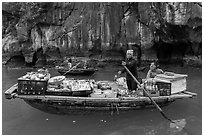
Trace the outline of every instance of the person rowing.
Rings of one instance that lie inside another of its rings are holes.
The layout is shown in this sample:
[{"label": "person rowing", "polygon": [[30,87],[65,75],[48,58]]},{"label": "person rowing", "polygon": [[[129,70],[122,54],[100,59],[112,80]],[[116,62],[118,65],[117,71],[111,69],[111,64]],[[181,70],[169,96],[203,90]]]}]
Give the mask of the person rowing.
[{"label": "person rowing", "polygon": [[[124,61],[122,61],[122,65],[127,67],[136,79],[137,77],[138,79],[138,75],[137,68],[138,64],[136,60],[133,57],[133,50],[127,50],[126,56],[126,60]],[[126,77],[127,86],[129,91],[129,92],[133,92],[135,90],[136,92],[137,88],[137,84],[129,73],[128,72],[127,74],[126,69],[121,70],[123,71],[118,71],[118,73],[119,77],[122,73],[126,72]]]}]

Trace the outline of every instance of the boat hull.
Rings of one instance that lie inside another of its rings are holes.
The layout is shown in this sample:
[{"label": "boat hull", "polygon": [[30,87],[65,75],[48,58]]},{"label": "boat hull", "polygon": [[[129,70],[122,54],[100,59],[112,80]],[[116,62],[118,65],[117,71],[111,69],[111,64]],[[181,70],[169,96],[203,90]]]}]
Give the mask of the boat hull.
[{"label": "boat hull", "polygon": [[[134,110],[149,108],[153,108],[156,107],[152,104],[145,105],[143,104],[139,104],[136,106],[121,106],[119,107],[113,104],[112,106],[91,106],[75,105],[63,104],[55,102],[56,103],[50,102],[45,102],[34,100],[25,100],[27,99],[23,100],[32,107],[47,113],[58,114],[79,114],[96,113],[118,113]],[[158,105],[162,107],[168,105],[174,101],[170,101],[172,102],[166,102],[158,103]]]},{"label": "boat hull", "polygon": [[[110,112],[114,111],[118,112],[122,110],[133,110],[152,107],[155,107],[149,97],[143,96],[135,96],[135,95],[116,97],[111,98],[109,97],[87,97],[63,95],[33,95],[35,94],[30,95],[18,94],[17,90],[18,84],[15,84],[5,92],[5,97],[8,99],[12,99],[16,98],[24,100],[27,103],[31,106],[40,110],[50,113],[62,114],[85,113],[90,112],[105,111]],[[167,105],[174,101],[178,99],[183,99],[192,98],[198,94],[186,91],[184,91],[179,93],[170,95],[171,96],[158,96],[150,97],[160,106],[162,106]]]},{"label": "boat hull", "polygon": [[[31,106],[37,109],[41,110],[45,112],[59,114],[70,114],[77,113],[81,114],[82,113],[99,112],[104,111],[102,112],[109,111],[107,112],[113,111],[117,112],[127,110],[133,110],[147,108],[155,107],[154,105],[148,97],[132,97],[112,98],[98,98],[82,97],[62,96],[33,96],[19,95],[18,98],[22,99]],[[153,97],[154,101],[160,106],[164,106],[169,104],[180,98],[186,98],[191,96],[189,95],[181,95],[180,97],[178,96],[171,97],[167,96],[159,97]]]}]

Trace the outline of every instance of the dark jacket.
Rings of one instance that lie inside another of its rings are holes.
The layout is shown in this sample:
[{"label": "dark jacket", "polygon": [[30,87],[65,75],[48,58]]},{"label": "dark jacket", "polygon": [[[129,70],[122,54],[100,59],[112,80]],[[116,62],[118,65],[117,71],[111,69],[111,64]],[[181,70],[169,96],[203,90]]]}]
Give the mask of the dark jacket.
[{"label": "dark jacket", "polygon": [[[135,59],[131,58],[130,59],[126,59],[126,66],[130,71],[133,75],[134,76],[136,77],[134,78],[138,78],[137,69],[137,61]],[[128,80],[132,79],[131,75],[127,72],[126,71],[124,68],[122,71],[122,73],[126,72],[126,79]]]}]

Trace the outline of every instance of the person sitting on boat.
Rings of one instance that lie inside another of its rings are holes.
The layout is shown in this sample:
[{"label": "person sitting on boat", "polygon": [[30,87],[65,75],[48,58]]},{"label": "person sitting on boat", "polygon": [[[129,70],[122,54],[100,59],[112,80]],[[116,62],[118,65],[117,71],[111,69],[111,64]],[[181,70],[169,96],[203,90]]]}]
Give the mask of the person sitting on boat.
[{"label": "person sitting on boat", "polygon": [[159,69],[157,63],[156,62],[152,62],[150,65],[150,69],[147,74],[146,79],[154,78],[155,76],[159,74],[163,74],[164,73],[162,69]]},{"label": "person sitting on boat", "polygon": [[[127,50],[126,57],[126,61],[123,61],[122,64],[123,65],[127,67],[136,79],[138,79],[137,68],[137,64],[138,66],[137,62],[133,57],[133,50]],[[122,75],[120,74],[126,72],[126,78],[127,86],[129,91],[132,91],[137,89],[137,84],[128,72],[127,73],[125,69],[122,69],[124,70],[118,72],[118,75]]]}]

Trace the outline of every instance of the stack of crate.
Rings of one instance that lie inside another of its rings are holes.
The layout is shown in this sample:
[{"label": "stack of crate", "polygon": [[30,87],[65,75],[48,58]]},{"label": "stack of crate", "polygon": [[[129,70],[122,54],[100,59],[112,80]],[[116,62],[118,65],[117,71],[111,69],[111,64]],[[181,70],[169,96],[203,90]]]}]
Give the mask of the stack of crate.
[{"label": "stack of crate", "polygon": [[19,78],[18,81],[18,92],[16,92],[20,95],[44,95],[47,89],[47,80],[30,80],[22,78]]},{"label": "stack of crate", "polygon": [[[164,96],[170,96],[171,94],[171,84],[169,83],[167,83],[155,81],[153,82],[149,82],[145,83],[145,89],[151,97]],[[143,94],[144,96],[148,96],[147,95],[144,91]]]},{"label": "stack of crate", "polygon": [[[166,89],[169,89],[166,91],[171,93],[161,93],[164,94],[174,94],[187,90],[187,83],[186,81],[187,75],[182,74],[178,74],[174,73],[170,72],[172,73],[166,73],[157,75],[154,79],[160,86],[161,84],[160,89],[160,90],[164,90],[166,92],[165,88]],[[172,75],[167,75],[170,74]]]},{"label": "stack of crate", "polygon": [[[151,97],[155,97],[159,96],[159,92],[158,87],[154,81],[153,80],[149,80],[149,81],[144,83],[144,87],[145,89]],[[143,95],[146,96],[147,96],[146,92],[144,90]]]},{"label": "stack of crate", "polygon": [[46,89],[47,91],[48,80],[50,77],[50,75],[47,70],[41,69],[39,69],[38,72],[29,72],[25,75],[19,78],[18,79],[18,88],[17,93],[20,95],[45,95]]}]

